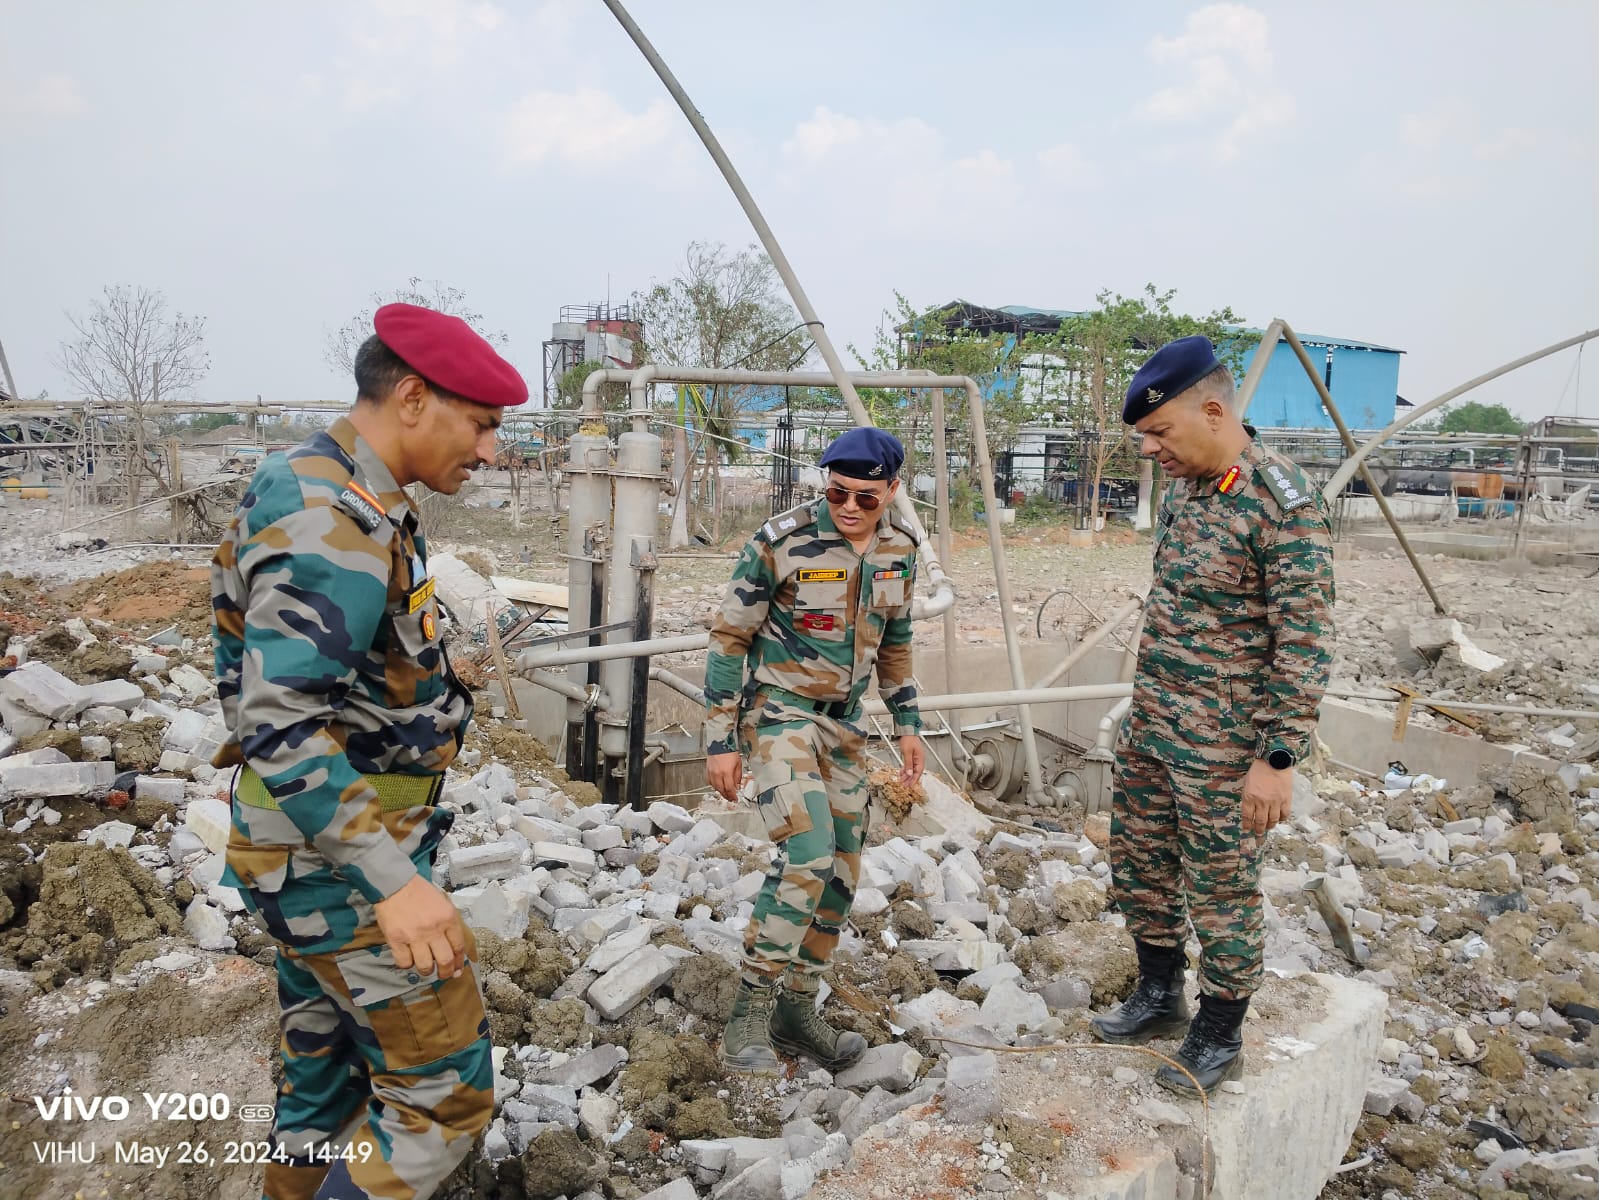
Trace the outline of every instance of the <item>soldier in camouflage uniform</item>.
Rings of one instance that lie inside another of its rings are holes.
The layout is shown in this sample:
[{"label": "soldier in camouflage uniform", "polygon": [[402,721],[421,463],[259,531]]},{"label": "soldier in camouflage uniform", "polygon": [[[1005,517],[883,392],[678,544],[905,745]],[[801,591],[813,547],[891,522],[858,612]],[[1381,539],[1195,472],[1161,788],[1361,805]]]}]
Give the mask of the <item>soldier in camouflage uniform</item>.
[{"label": "soldier in camouflage uniform", "polygon": [[[1139,650],[1133,698],[1118,757],[1109,851],[1115,897],[1135,940],[1140,970],[1137,988],[1118,1008],[1091,1022],[1099,1039],[1122,1044],[1187,1033],[1176,1056],[1207,1092],[1241,1072],[1242,1020],[1263,972],[1263,910],[1258,878],[1264,835],[1290,812],[1294,765],[1308,754],[1332,656],[1334,586],[1329,522],[1325,503],[1295,465],[1261,445],[1233,409],[1233,378],[1205,338],[1195,336],[1165,345],[1134,375],[1123,416],[1142,438],[1141,450],[1176,480],[1162,507],[1155,533],[1154,575]],[[1199,1013],[1191,1023],[1183,991],[1186,932],[1190,920],[1201,947]],[[1156,1080],[1174,1091],[1194,1094],[1187,1077],[1165,1065]]]},{"label": "soldier in camouflage uniform", "polygon": [[416,513],[401,488],[415,481],[454,494],[479,462],[491,462],[503,408],[527,400],[527,385],[464,321],[410,305],[387,305],[354,360],[358,402],[349,415],[293,450],[265,458],[213,558],[212,587],[217,684],[230,736],[214,762],[236,768],[224,883],[240,888],[259,924],[276,940],[283,1073],[263,1194],[271,1200],[378,1197],[423,1200],[453,1171],[493,1113],[492,1063],[473,940],[450,900],[432,882],[433,858],[453,816],[434,804],[444,771],[457,755],[473,707],[451,672],[439,632],[439,606]]},{"label": "soldier in camouflage uniform", "polygon": [[919,780],[924,758],[912,671],[910,612],[917,540],[890,508],[904,451],[896,439],[874,428],[857,428],[839,436],[820,461],[831,470],[825,497],[770,519],[743,550],[712,632],[706,675],[706,742],[708,783],[729,800],[736,798],[747,754],[761,815],[778,854],[757,900],[746,938],[741,986],[722,1041],[720,1059],[730,1070],[770,1074],[779,1068],[773,1046],[836,1069],[856,1060],[866,1049],[863,1037],[828,1026],[817,1011],[818,988],[853,902],[867,826],[866,743],[859,709],[873,669],[899,739],[905,784]]}]

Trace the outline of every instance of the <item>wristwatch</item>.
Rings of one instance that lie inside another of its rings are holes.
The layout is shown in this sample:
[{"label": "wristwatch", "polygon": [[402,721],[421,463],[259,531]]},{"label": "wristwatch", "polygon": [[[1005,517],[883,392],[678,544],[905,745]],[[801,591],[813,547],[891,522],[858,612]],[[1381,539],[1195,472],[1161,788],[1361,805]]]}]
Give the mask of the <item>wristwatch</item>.
[{"label": "wristwatch", "polygon": [[1279,747],[1270,751],[1266,758],[1267,765],[1276,770],[1286,770],[1292,768],[1295,764],[1296,760],[1294,755],[1290,750]]}]

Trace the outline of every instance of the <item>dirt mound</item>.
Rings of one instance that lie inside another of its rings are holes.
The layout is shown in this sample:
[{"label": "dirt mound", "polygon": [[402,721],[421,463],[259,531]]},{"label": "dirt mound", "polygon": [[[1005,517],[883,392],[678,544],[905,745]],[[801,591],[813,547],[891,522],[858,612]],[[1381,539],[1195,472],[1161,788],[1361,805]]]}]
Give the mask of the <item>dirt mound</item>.
[{"label": "dirt mound", "polygon": [[0,937],[0,954],[34,970],[36,982],[45,987],[58,986],[70,975],[106,977],[119,956],[157,938],[182,934],[182,917],[165,888],[122,847],[108,849],[87,843],[56,843],[45,851],[37,898],[26,910],[23,926]]},{"label": "dirt mound", "polygon": [[192,567],[180,562],[163,561],[144,564],[119,572],[72,586],[60,594],[60,599],[83,615],[135,625],[179,622],[186,633],[196,632],[194,626],[209,627],[211,615],[209,572],[205,567]]}]

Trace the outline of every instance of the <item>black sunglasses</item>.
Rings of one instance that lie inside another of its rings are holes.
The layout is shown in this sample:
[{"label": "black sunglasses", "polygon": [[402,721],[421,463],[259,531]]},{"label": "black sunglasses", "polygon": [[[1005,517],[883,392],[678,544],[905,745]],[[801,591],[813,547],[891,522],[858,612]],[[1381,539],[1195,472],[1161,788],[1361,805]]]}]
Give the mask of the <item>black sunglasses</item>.
[{"label": "black sunglasses", "polygon": [[843,506],[852,495],[861,509],[868,512],[876,510],[883,501],[884,497],[872,492],[850,490],[836,485],[829,485],[823,494],[830,503]]}]

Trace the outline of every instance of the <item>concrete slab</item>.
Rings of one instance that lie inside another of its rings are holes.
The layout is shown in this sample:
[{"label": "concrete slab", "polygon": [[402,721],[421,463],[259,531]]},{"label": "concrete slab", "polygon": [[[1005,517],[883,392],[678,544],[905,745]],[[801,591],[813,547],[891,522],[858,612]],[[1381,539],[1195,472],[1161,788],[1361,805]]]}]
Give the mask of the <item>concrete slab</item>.
[{"label": "concrete slab", "polygon": [[1473,782],[1484,768],[1502,768],[1515,761],[1529,762],[1547,770],[1556,770],[1560,763],[1531,751],[1432,729],[1411,722],[1400,741],[1392,740],[1393,706],[1384,713],[1362,708],[1347,702],[1329,698],[1322,701],[1317,734],[1338,759],[1381,776],[1390,760],[1400,758],[1413,773],[1434,775],[1456,785]]},{"label": "concrete slab", "polygon": [[[1289,979],[1267,978],[1245,1029],[1245,1067],[1240,1091],[1221,1092],[1211,1099],[1208,1134],[1213,1151],[1211,1200],[1314,1200],[1342,1159],[1365,1105],[1384,1031],[1387,997],[1376,987],[1335,976],[1308,974]],[[999,1055],[997,1087],[1008,1113],[1061,1134],[1054,1158],[1035,1157],[1030,1165],[1048,1176],[1047,1184],[1021,1179],[1017,1194],[1077,1200],[1170,1200],[1197,1194],[1205,1116],[1200,1102],[1182,1100],[1153,1084],[1151,1062],[1135,1048],[1115,1048],[1075,1042],[1042,1049],[1037,1055]],[[828,1200],[865,1200],[885,1194],[909,1195],[938,1181],[922,1177],[931,1148],[977,1175],[976,1155],[983,1125],[959,1125],[913,1110],[927,1136],[907,1137],[905,1129],[877,1124],[854,1144],[850,1166],[827,1179]],[[1149,1048],[1169,1055],[1175,1043],[1157,1040]],[[955,1080],[981,1068],[964,1065]]]}]

